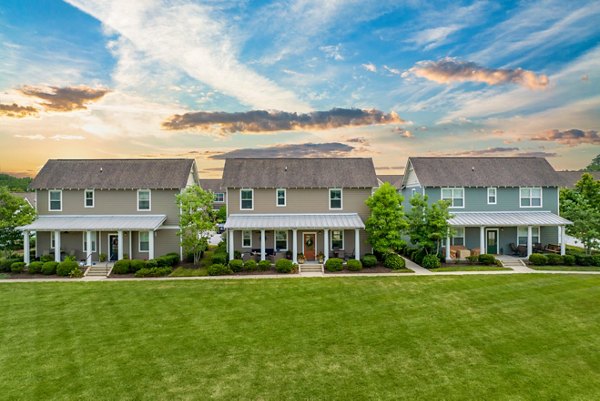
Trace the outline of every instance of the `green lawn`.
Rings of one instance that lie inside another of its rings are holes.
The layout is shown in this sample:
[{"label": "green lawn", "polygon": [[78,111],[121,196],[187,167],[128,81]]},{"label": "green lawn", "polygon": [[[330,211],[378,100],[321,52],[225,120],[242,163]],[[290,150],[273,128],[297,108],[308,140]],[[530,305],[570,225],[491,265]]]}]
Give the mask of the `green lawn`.
[{"label": "green lawn", "polygon": [[529,263],[528,267],[535,270],[558,271],[600,271],[600,267],[596,266],[576,266],[578,265],[570,266],[536,266]]},{"label": "green lawn", "polygon": [[451,400],[595,400],[600,396],[600,277],[580,275],[510,275],[502,276],[443,276],[375,277],[238,280],[43,283],[0,284],[0,399],[44,400],[161,399],[360,400],[364,399]]},{"label": "green lawn", "polygon": [[172,277],[186,277],[203,276],[207,276],[208,274],[207,268],[203,267],[197,268],[192,268],[178,267],[169,275]]},{"label": "green lawn", "polygon": [[433,272],[443,272],[464,271],[508,271],[513,269],[508,268],[491,265],[447,265],[439,268],[429,269]]}]

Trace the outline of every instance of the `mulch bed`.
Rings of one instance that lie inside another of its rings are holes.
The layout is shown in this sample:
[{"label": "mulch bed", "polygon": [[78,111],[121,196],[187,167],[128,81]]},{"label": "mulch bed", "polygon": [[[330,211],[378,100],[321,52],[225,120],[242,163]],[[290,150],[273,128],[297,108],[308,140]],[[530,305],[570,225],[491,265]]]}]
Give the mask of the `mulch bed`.
[{"label": "mulch bed", "polygon": [[[11,273],[3,273],[9,276],[4,279],[8,280],[15,279],[60,279],[71,278],[67,276],[66,277],[54,275],[31,274],[26,273],[17,274]],[[73,278],[74,280],[79,279],[77,278]]]},{"label": "mulch bed", "polygon": [[398,272],[392,269],[388,268],[387,268],[382,265],[377,265],[377,266],[369,268],[363,268],[362,270],[356,271],[352,271],[345,269],[341,271],[333,272],[327,271],[325,268],[324,272],[327,274],[351,274],[374,273],[394,273]]}]

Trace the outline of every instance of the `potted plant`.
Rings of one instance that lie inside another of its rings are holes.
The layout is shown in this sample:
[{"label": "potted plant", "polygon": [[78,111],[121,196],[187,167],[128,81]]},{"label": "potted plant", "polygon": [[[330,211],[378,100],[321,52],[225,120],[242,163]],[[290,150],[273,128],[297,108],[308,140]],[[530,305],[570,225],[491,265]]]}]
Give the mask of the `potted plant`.
[{"label": "potted plant", "polygon": [[322,264],[324,261],[324,255],[322,251],[318,253],[317,257],[318,263]]},{"label": "potted plant", "polygon": [[102,262],[106,262],[107,258],[107,255],[104,253],[100,253],[99,256],[99,261]]},{"label": "potted plant", "polygon": [[286,251],[285,256],[286,254],[286,259],[291,260],[292,258],[292,251],[288,251],[290,250]]},{"label": "potted plant", "polygon": [[306,263],[305,262],[305,257],[303,253],[298,253],[297,256],[299,265],[300,264]]}]

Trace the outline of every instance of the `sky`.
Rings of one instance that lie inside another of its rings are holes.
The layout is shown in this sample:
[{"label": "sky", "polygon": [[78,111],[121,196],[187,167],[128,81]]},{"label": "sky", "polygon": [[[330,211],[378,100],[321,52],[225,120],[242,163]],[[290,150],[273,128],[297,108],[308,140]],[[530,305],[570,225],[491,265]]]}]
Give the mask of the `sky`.
[{"label": "sky", "polygon": [[379,174],[402,174],[408,156],[545,156],[556,169],[581,169],[600,151],[600,1],[482,1],[292,0],[288,1],[188,0],[3,0],[0,4],[0,172],[34,176],[49,158],[143,158],[176,157],[196,158],[202,178],[219,178],[226,157],[372,157]]}]

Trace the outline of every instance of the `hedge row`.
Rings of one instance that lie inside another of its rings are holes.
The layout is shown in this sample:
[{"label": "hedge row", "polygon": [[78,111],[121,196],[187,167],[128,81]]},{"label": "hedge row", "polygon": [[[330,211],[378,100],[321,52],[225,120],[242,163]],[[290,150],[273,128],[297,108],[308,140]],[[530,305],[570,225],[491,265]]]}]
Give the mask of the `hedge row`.
[{"label": "hedge row", "polygon": [[[147,261],[136,259],[128,260],[130,259],[123,259],[115,262],[112,272],[115,274],[124,274],[135,273],[137,277],[153,277],[161,274],[168,270],[172,271],[172,267],[176,265],[179,261],[180,256],[176,253],[169,253],[167,254]],[[143,272],[138,275],[137,273],[145,268]],[[162,268],[162,270],[156,270],[156,268]]]},{"label": "hedge row", "polygon": [[596,266],[600,267],[600,255],[584,255],[580,254],[576,255],[566,255],[562,256],[557,254],[546,254],[532,253],[529,258],[529,263],[536,266],[553,265],[561,265],[570,266],[574,265],[585,266]]}]

